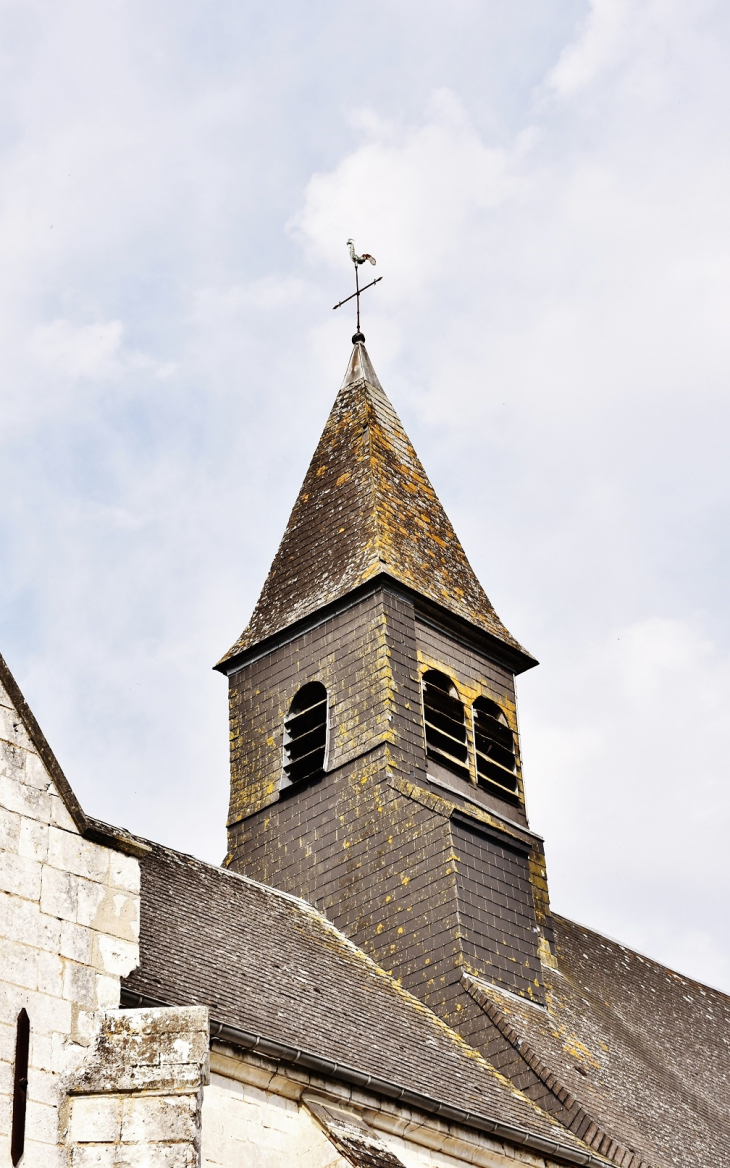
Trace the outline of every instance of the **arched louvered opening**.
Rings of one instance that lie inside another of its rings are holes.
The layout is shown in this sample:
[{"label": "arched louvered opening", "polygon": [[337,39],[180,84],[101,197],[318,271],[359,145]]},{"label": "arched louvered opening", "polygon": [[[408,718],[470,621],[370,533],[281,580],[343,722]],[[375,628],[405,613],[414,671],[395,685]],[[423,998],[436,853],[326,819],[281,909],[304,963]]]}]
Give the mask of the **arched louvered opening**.
[{"label": "arched louvered opening", "polygon": [[481,697],[472,704],[477,776],[478,783],[484,789],[512,801],[517,799],[517,780],[514,736],[503,711],[494,701]]},{"label": "arched louvered opening", "polygon": [[467,736],[464,709],[453,681],[446,675],[436,670],[428,670],[423,677],[423,700],[427,756],[469,781]]},{"label": "arched louvered opening", "polygon": [[319,682],[310,682],[299,690],[292,701],[284,726],[284,775],[289,784],[294,784],[318,777],[324,773],[327,739],[328,704],[326,688]]}]

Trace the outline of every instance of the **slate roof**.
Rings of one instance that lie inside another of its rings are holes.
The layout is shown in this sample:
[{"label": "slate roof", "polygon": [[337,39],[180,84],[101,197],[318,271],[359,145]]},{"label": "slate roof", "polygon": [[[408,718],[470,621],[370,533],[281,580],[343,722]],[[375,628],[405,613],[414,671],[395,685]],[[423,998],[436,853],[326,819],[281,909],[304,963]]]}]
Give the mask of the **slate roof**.
[{"label": "slate roof", "polygon": [[348,369],[311,463],[249,625],[218,666],[379,575],[389,575],[525,655],[528,664],[534,663],[499,619],[475,575],[448,518],[399,419],[377,378],[363,343],[354,346]]},{"label": "slate roof", "polygon": [[533,1052],[545,1070],[564,1086],[609,1137],[635,1152],[653,1168],[730,1168],[730,997],[685,977],[601,935],[561,917],[554,916],[559,970],[544,969],[548,1010],[534,1007],[479,980],[482,999],[498,1008],[489,1015],[524,1053]]},{"label": "slate roof", "polygon": [[141,857],[141,966],[123,982],[124,989],[169,1005],[207,1004],[213,1019],[304,1050],[489,1118],[494,1118],[584,1153],[585,1146],[521,1094],[418,1000],[411,996],[307,903],[242,876],[152,843],[150,852]]}]

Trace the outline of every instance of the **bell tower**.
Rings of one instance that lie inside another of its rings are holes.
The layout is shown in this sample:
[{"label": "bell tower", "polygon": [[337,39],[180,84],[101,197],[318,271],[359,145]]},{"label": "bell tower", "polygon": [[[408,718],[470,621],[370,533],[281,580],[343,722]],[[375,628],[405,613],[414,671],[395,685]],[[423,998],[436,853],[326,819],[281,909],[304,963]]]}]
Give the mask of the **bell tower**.
[{"label": "bell tower", "polygon": [[537,663],[502,624],[478,581],[395,411],[379,383],[362,340],[356,338],[349,365],[248,627],[216,667],[229,677],[231,777],[227,865],[311,901],[356,943],[443,1017],[456,1025],[464,973],[535,1002],[544,1001],[541,961],[551,961],[552,936],[542,841],[530,829],[525,810],[515,699],[515,676]]}]

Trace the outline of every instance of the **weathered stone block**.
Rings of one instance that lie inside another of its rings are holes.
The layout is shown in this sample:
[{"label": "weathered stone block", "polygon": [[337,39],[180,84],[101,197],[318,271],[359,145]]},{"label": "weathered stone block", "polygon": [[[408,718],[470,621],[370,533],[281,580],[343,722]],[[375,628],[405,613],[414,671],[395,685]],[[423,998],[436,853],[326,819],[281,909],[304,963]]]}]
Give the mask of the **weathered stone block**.
[{"label": "weathered stone block", "polygon": [[118,978],[97,973],[95,977],[95,1004],[99,1010],[108,1010],[118,1007],[120,999],[120,984]]},{"label": "weathered stone block", "polygon": [[59,1087],[56,1077],[49,1072],[30,1067],[28,1078],[28,1098],[41,1103],[56,1107],[58,1103]]},{"label": "weathered stone block", "polygon": [[[50,1035],[40,1033],[36,1030],[31,1030],[29,1065],[38,1069],[46,1071],[52,1070],[52,1043]],[[12,1027],[13,1042],[15,1037],[15,1029]]]},{"label": "weathered stone block", "polygon": [[42,912],[62,920],[76,922],[78,914],[78,887],[77,878],[70,874],[44,865],[42,876],[42,885],[40,895],[40,903]]},{"label": "weathered stone block", "polygon": [[106,921],[101,910],[104,902],[108,896],[108,890],[100,883],[78,876],[74,874],[71,878],[76,890],[77,904],[77,913],[76,920],[80,924],[106,931]]},{"label": "weathered stone block", "polygon": [[0,805],[7,809],[45,823],[50,822],[50,799],[47,793],[3,775],[0,779]]},{"label": "weathered stone block", "polygon": [[[0,1062],[12,1063],[14,1056],[15,1046],[16,1030],[15,1026],[4,1021],[0,1023]],[[0,1088],[0,1094],[3,1092]]]},{"label": "weathered stone block", "polygon": [[89,964],[91,960],[91,946],[93,934],[90,930],[71,921],[64,920],[60,925],[60,933],[59,950],[62,956],[82,964]]},{"label": "weathered stone block", "polygon": [[62,799],[52,791],[49,794],[49,805],[50,811],[49,818],[49,822],[69,833],[78,830]]},{"label": "weathered stone block", "polygon": [[58,953],[61,933],[61,922],[40,912],[38,903],[13,896],[0,897],[0,935],[4,935],[10,940],[18,941],[54,953]]},{"label": "weathered stone block", "polygon": [[9,850],[17,853],[18,841],[20,833],[21,816],[17,813],[0,806],[0,849]]},{"label": "weathered stone block", "polygon": [[[1,989],[8,993],[9,1000],[3,1004],[3,1016],[15,1018],[20,1008],[24,1005],[31,1018],[31,1034],[49,1035],[54,1032],[65,1034],[69,1032],[71,1024],[71,1008],[70,1003],[49,995],[15,990],[11,997],[10,991],[14,988],[7,985]],[[0,990],[0,998],[5,995]]]},{"label": "weathered stone block", "polygon": [[32,820],[24,816],[21,820],[18,848],[19,855],[41,862],[45,862],[47,858],[49,842],[48,837],[49,828],[47,824]]},{"label": "weathered stone block", "polygon": [[193,1141],[197,1134],[197,1101],[195,1096],[186,1094],[179,1096],[138,1096],[124,1099],[122,1123],[122,1141],[132,1143],[152,1143],[174,1141]]},{"label": "weathered stone block", "polygon": [[58,1124],[58,1113],[56,1107],[52,1106],[29,1099],[27,1104],[26,1123],[26,1131],[32,1134],[32,1141],[57,1146],[59,1137]]},{"label": "weathered stone block", "polygon": [[79,897],[79,923],[90,925],[98,931],[130,941],[136,942],[139,937],[139,898],[128,893],[111,889],[84,881]]},{"label": "weathered stone block", "polygon": [[[132,1144],[124,1145],[122,1157],[118,1163],[125,1168],[195,1168],[200,1163],[196,1148],[191,1143],[174,1143],[172,1144],[144,1145],[136,1145]],[[255,1162],[249,1162],[246,1168],[256,1168]]]},{"label": "weathered stone block", "polygon": [[1,705],[0,710],[0,738],[10,743],[21,747],[26,750],[32,750],[32,745],[20,717],[11,706]]},{"label": "weathered stone block", "polygon": [[66,961],[64,970],[63,983],[63,998],[83,1006],[91,1008],[96,1004],[95,985],[95,974],[92,968]]},{"label": "weathered stone block", "polygon": [[116,937],[110,937],[104,934],[94,933],[91,956],[92,963],[97,970],[120,977],[128,975],[138,964],[139,956],[139,948],[136,942],[126,941]]},{"label": "weathered stone block", "polygon": [[104,882],[109,870],[109,850],[83,839],[78,833],[70,833],[53,826],[48,829],[48,861],[52,866],[99,883]]},{"label": "weathered stone block", "polygon": [[120,1163],[118,1146],[111,1144],[82,1144],[72,1148],[71,1161],[70,1159],[71,1168],[113,1168]]},{"label": "weathered stone block", "polygon": [[34,860],[19,856],[10,851],[2,851],[0,855],[0,890],[30,901],[38,901],[41,895],[41,887],[42,871],[40,863]]},{"label": "weathered stone block", "polygon": [[[23,772],[22,781],[25,785],[32,787],[47,794],[51,798],[59,798],[58,793],[40,757],[34,752],[25,751],[21,751],[23,763],[22,768]],[[73,831],[77,830],[74,825]]]},{"label": "weathered stone block", "polygon": [[63,1146],[32,1142],[27,1143],[22,1162],[22,1168],[67,1168],[66,1152]]},{"label": "weathered stone block", "polygon": [[122,1113],[123,1101],[120,1095],[96,1095],[76,1098],[72,1101],[68,1132],[70,1139],[75,1142],[98,1143],[116,1143],[120,1139],[122,1123]]},{"label": "weathered stone block", "polygon": [[110,855],[109,884],[113,887],[138,895],[140,890],[140,863],[134,857],[115,852]]},{"label": "weathered stone block", "polygon": [[37,987],[39,992],[56,997],[63,997],[63,961],[56,953],[48,951],[40,951],[37,955]]},{"label": "weathered stone block", "polygon": [[37,951],[23,945],[0,938],[0,967],[6,980],[14,985],[34,990],[37,986]]}]

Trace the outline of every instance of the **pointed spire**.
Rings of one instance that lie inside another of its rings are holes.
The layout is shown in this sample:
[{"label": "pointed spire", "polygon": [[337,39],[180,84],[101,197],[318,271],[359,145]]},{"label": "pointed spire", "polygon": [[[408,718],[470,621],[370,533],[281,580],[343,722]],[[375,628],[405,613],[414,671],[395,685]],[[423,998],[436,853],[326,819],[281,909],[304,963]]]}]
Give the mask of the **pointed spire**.
[{"label": "pointed spire", "polygon": [[387,574],[528,657],[497,616],[474,573],[416,453],[376,375],[362,340],[356,339],[346,373],[248,627],[219,665],[344,595],[379,574]]}]

